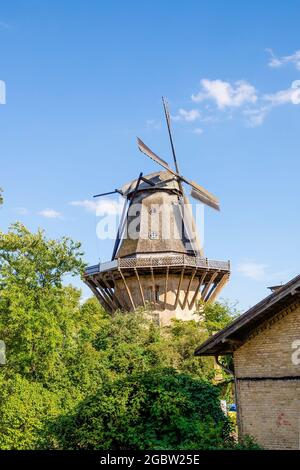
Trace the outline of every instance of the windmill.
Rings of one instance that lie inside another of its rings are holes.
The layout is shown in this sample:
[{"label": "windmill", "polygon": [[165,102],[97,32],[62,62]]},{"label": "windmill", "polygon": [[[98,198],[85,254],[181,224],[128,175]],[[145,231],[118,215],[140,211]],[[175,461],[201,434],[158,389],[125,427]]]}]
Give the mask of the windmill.
[{"label": "windmill", "polygon": [[168,324],[173,317],[187,320],[195,318],[194,313],[200,300],[206,302],[214,300],[229,278],[230,262],[208,260],[204,256],[189,201],[184,189],[185,185],[191,188],[191,197],[216,210],[220,210],[218,199],[203,187],[187,178],[180,173],[171,130],[171,122],[167,101],[163,98],[163,105],[174,165],[174,169],[163,159],[156,154],[138,138],[137,143],[140,151],[164,169],[146,176],[141,172],[137,178],[118,189],[93,196],[98,197],[119,193],[124,199],[124,205],[110,263],[103,263],[87,268],[83,279],[106,310],[112,313],[117,310],[133,311],[140,306],[147,307],[157,319],[160,324]]}]

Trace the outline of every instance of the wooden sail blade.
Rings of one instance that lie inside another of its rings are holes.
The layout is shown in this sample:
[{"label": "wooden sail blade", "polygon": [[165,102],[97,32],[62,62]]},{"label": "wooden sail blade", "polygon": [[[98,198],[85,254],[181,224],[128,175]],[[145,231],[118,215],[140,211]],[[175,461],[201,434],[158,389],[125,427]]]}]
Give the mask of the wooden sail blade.
[{"label": "wooden sail blade", "polygon": [[197,191],[201,193],[211,200],[215,202],[217,204],[219,204],[219,202],[218,198],[211,193],[203,187],[193,181],[189,181],[190,186]]},{"label": "wooden sail blade", "polygon": [[195,190],[192,186],[191,195],[194,199],[198,200],[212,208],[219,211],[220,209],[219,203],[207,196],[201,192],[197,190]]},{"label": "wooden sail blade", "polygon": [[145,145],[141,139],[137,138],[138,147],[140,151],[164,168],[170,171],[170,168],[167,162],[162,159],[158,156],[147,146]]},{"label": "wooden sail blade", "polygon": [[140,151],[149,157],[153,160],[172,174],[178,178],[179,182],[181,181],[187,184],[192,187],[191,195],[192,197],[213,208],[219,211],[220,209],[219,202],[217,198],[212,194],[204,188],[196,183],[187,179],[179,174],[171,168],[169,167],[168,163],[159,157],[138,138],[138,147]]}]

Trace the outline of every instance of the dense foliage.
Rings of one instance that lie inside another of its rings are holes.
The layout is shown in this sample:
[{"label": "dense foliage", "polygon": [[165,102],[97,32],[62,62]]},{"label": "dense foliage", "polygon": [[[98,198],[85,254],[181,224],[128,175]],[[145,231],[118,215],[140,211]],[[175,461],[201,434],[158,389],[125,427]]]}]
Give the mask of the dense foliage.
[{"label": "dense foliage", "polygon": [[80,245],[67,238],[59,240],[47,240],[42,230],[32,233],[21,224],[14,224],[6,234],[0,232],[0,338],[6,342],[7,364],[0,369],[1,400],[0,405],[0,449],[77,448],[184,449],[231,446],[228,424],[220,410],[217,387],[211,385],[217,372],[211,358],[194,358],[194,350],[212,331],[222,326],[231,319],[230,308],[220,305],[202,309],[203,319],[201,323],[176,321],[169,327],[161,329],[142,311],[128,314],[118,313],[114,317],[107,316],[94,297],[81,304],[79,290],[63,282],[66,276],[80,275],[84,267]]},{"label": "dense foliage", "polygon": [[104,384],[95,395],[89,397],[80,404],[75,412],[54,422],[54,442],[59,448],[80,449],[129,449],[133,450],[156,449],[203,449],[223,447],[230,442],[228,422],[219,406],[217,390],[208,383],[177,372],[173,369],[161,370],[130,374],[122,378]]}]

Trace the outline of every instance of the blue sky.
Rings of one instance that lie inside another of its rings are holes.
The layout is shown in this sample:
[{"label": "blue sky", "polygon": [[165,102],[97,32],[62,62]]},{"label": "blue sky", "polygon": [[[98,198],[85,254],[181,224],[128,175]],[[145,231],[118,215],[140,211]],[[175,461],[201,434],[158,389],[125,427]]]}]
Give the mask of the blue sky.
[{"label": "blue sky", "polygon": [[267,295],[266,286],[287,281],[299,272],[299,161],[300,101],[297,90],[300,78],[299,27],[300,1],[246,2],[152,1],[138,2],[30,1],[3,2],[0,11],[0,79],[6,83],[6,104],[0,105],[0,151],[1,161],[0,184],[5,190],[5,204],[0,213],[0,229],[5,231],[10,223],[20,220],[30,228],[44,227],[49,237],[67,235],[82,241],[87,263],[109,260],[113,241],[98,241],[95,231],[97,219],[89,202],[93,194],[110,190],[137,176],[141,170],[146,174],[156,170],[156,165],[138,152],[136,145],[137,134],[160,155],[170,161],[170,152],[162,112],[161,95],[168,96],[173,120],[174,137],[182,172],[220,197],[221,213],[205,209],[205,255],[214,259],[231,259],[233,276],[221,295],[231,301],[239,300],[239,309],[246,308]]}]

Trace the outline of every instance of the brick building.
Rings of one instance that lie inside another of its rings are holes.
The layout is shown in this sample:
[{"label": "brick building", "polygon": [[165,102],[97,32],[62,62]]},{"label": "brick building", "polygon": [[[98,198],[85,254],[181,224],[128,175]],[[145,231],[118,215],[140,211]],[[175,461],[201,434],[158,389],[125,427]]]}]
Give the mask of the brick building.
[{"label": "brick building", "polygon": [[214,355],[218,363],[219,356],[231,354],[233,358],[235,390],[238,415],[239,436],[252,435],[264,449],[300,449],[300,275],[284,285],[277,287],[270,295],[235,320],[227,327],[210,338],[197,349],[195,354],[200,356]]}]

